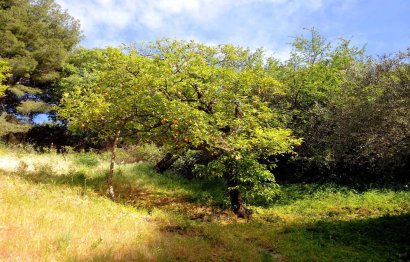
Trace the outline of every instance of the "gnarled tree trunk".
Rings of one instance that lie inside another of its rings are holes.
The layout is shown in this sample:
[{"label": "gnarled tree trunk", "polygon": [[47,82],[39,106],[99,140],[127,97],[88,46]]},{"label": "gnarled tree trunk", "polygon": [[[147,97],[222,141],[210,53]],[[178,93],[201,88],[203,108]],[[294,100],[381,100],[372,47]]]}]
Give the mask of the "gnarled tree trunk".
[{"label": "gnarled tree trunk", "polygon": [[163,172],[169,169],[175,162],[179,157],[179,155],[175,155],[169,152],[155,165],[156,170],[162,173]]}]

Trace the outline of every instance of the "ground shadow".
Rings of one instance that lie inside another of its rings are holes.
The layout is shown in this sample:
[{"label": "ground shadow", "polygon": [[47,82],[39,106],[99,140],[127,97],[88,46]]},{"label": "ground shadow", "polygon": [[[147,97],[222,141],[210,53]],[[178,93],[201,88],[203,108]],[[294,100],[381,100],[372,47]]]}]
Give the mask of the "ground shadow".
[{"label": "ground shadow", "polygon": [[292,226],[284,228],[281,234],[282,247],[286,248],[293,249],[294,253],[292,258],[298,260],[304,260],[304,255],[307,261],[319,256],[328,260],[357,261],[410,261],[410,212],[404,215],[345,221],[320,221],[312,224],[301,226]]},{"label": "ground shadow", "polygon": [[[195,224],[187,226],[170,226],[162,228],[160,232],[161,238],[154,245],[162,251],[154,261],[188,261],[247,261],[252,253],[245,250],[238,251],[238,247],[251,250],[258,250],[258,255],[253,257],[251,261],[399,261],[410,261],[410,214],[391,216],[349,221],[321,221],[307,225],[296,225],[278,229],[267,223],[222,224]],[[179,253],[175,251],[178,247],[163,243],[173,243],[177,245],[183,243],[190,244],[190,251]],[[93,261],[108,260],[115,260],[111,253],[106,253],[89,259]],[[127,258],[133,258],[139,251],[130,249],[128,254],[122,254]],[[202,253],[204,246],[208,248],[208,253]],[[234,237],[236,242],[230,244]],[[208,230],[211,226],[214,230]]]}]

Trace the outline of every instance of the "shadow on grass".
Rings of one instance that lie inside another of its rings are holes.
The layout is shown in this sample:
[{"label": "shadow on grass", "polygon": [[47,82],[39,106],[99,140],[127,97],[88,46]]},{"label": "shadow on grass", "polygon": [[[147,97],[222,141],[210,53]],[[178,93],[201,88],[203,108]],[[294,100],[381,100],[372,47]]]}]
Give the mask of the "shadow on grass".
[{"label": "shadow on grass", "polygon": [[281,234],[280,243],[282,251],[293,261],[311,261],[315,260],[326,261],[410,261],[410,213],[402,215],[347,221],[320,221],[313,224],[301,226],[293,226],[284,228]]},{"label": "shadow on grass", "polygon": [[[221,224],[213,223],[191,224],[187,226],[168,226],[161,229],[161,237],[152,247],[160,252],[156,258],[160,261],[173,261],[177,260],[186,261],[332,261],[410,261],[410,241],[408,232],[410,232],[410,214],[391,216],[349,221],[320,221],[313,224],[290,226],[282,228],[273,227],[269,224],[252,222],[248,223]],[[110,252],[91,259],[92,261],[101,259],[116,260]],[[132,259],[134,254],[138,254],[138,250],[130,250],[124,257]]]}]

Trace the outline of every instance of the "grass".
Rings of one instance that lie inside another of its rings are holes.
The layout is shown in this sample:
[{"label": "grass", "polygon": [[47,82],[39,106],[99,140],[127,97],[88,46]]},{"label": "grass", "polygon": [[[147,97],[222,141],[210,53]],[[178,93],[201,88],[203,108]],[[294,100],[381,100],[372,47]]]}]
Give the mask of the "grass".
[{"label": "grass", "polygon": [[294,185],[282,186],[282,192],[275,204],[269,207],[251,207],[254,213],[250,221],[237,219],[228,209],[228,201],[222,181],[188,180],[171,173],[157,174],[148,163],[118,165],[114,183],[119,197],[118,202],[113,202],[105,197],[105,177],[108,167],[107,157],[89,153],[61,155],[53,153],[38,154],[30,150],[0,148],[0,233],[0,261],[44,261],[234,261],[410,261],[410,191],[404,190],[379,189],[361,192],[336,186]]}]

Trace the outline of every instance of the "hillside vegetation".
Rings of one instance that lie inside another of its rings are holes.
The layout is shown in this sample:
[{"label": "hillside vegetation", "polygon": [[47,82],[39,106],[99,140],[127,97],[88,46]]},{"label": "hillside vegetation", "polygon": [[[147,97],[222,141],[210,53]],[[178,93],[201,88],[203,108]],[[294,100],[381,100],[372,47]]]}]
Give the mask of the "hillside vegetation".
[{"label": "hillside vegetation", "polygon": [[157,261],[340,261],[396,261],[409,259],[410,249],[410,192],[406,189],[376,189],[360,192],[346,188],[308,184],[283,186],[274,204],[264,208],[252,206],[253,214],[249,220],[238,219],[231,211],[223,209],[230,204],[221,181],[212,181],[196,179],[188,180],[172,172],[157,174],[150,163],[120,164],[114,178],[118,196],[117,203],[105,197],[108,156],[86,153],[56,154],[52,152],[42,154],[20,149],[8,149],[3,147],[0,152],[1,167],[0,180],[0,260],[13,261],[43,260],[94,261],[114,260]]},{"label": "hillside vegetation", "polygon": [[[327,39],[313,27],[305,29],[289,43],[287,59],[276,57],[269,49],[240,46],[229,43],[210,43],[163,37],[153,41],[134,42],[113,46],[86,47],[80,46],[83,38],[80,22],[53,0],[0,0],[0,261],[331,261],[410,261],[410,48],[387,55],[370,56],[350,38]],[[94,1],[120,5],[120,1]]]}]

